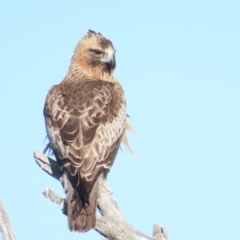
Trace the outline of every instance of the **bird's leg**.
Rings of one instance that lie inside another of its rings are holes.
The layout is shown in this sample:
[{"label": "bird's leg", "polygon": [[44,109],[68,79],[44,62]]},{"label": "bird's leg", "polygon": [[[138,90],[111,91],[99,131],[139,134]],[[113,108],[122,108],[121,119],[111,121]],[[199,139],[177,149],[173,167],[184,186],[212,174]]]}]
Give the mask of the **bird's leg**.
[{"label": "bird's leg", "polygon": [[65,192],[66,195],[67,193],[68,177],[66,172],[65,171],[65,167],[69,165],[69,163],[67,162],[62,161],[58,161],[60,168],[63,174],[62,175],[59,179]]},{"label": "bird's leg", "polygon": [[[62,175],[59,179],[61,183],[66,195],[67,195],[67,188],[68,182],[67,173],[61,168],[63,170],[63,174]],[[64,214],[67,215],[67,198],[64,199],[63,198],[60,204],[61,209]]]},{"label": "bird's leg", "polygon": [[66,194],[67,194],[67,190],[68,180],[67,173],[63,171],[63,175],[59,178],[61,179],[59,179]]},{"label": "bird's leg", "polygon": [[[59,179],[61,183],[63,188],[66,195],[66,198],[62,201],[60,205],[63,213],[66,215],[67,215],[67,210],[68,206],[66,205],[68,205],[67,201],[68,191],[68,183],[69,185],[68,175],[66,171],[65,172],[65,167],[70,164],[66,162],[65,163],[61,162],[60,167],[60,168],[63,173],[61,177]],[[58,162],[60,162],[59,160]]]}]

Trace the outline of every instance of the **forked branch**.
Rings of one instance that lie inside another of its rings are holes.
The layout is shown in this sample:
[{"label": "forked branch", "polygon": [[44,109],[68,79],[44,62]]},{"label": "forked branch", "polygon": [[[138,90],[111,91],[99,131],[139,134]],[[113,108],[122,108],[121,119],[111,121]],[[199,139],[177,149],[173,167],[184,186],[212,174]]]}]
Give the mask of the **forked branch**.
[{"label": "forked branch", "polygon": [[[95,230],[101,234],[105,239],[114,240],[168,240],[167,230],[156,223],[153,227],[153,237],[149,237],[145,235],[139,231],[135,229],[128,223],[123,214],[120,210],[117,203],[112,197],[110,193],[105,184],[101,181],[99,194],[98,199],[98,209],[101,215],[102,216],[97,216],[97,222]],[[62,182],[62,172],[59,165],[56,161],[35,150],[34,157],[38,165],[47,173],[51,176]],[[59,205],[63,213],[66,214],[66,204],[65,199],[58,196],[55,192],[48,188],[42,193],[46,196],[45,197]]]}]

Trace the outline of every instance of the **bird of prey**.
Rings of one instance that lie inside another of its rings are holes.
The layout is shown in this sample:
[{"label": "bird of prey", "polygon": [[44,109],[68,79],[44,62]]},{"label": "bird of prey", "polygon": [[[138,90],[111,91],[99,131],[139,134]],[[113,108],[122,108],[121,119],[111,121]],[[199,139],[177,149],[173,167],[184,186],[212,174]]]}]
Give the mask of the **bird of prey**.
[{"label": "bird of prey", "polygon": [[96,223],[96,210],[99,182],[99,177],[105,177],[113,164],[121,142],[122,140],[131,151],[125,130],[133,130],[126,120],[126,102],[124,92],[121,85],[114,76],[113,72],[116,66],[115,55],[115,50],[111,41],[106,38],[100,33],[90,30],[76,46],[67,75],[60,84],[53,86],[48,93],[45,101],[44,114],[47,134],[49,141],[48,147],[52,150],[57,161],[61,164],[66,182],[65,190],[67,194],[66,198],[67,206],[68,225],[71,231],[86,232],[95,227]]}]

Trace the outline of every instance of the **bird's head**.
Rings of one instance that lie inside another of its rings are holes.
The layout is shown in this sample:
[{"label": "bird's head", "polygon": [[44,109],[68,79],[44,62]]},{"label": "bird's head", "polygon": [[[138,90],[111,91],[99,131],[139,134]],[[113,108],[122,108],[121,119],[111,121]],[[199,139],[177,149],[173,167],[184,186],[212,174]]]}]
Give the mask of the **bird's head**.
[{"label": "bird's head", "polygon": [[100,72],[110,74],[112,73],[116,66],[115,56],[115,52],[116,52],[111,41],[105,38],[101,33],[97,33],[91,30],[89,30],[86,36],[83,37],[83,38],[78,44],[75,50],[72,60],[73,63],[77,64],[82,68],[87,71],[94,72]]}]

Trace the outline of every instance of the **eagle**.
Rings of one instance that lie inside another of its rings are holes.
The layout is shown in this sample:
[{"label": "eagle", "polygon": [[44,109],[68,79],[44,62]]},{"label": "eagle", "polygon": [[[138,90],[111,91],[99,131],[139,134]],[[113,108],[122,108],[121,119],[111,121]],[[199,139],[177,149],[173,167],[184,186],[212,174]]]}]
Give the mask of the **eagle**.
[{"label": "eagle", "polygon": [[99,189],[99,178],[106,179],[108,173],[113,164],[122,141],[131,152],[131,150],[126,133],[127,130],[133,130],[131,126],[127,121],[126,102],[123,88],[114,76],[113,72],[116,66],[115,53],[116,51],[111,41],[106,38],[100,33],[89,30],[85,36],[80,40],[75,49],[69,69],[63,81],[51,88],[46,97],[43,113],[44,115],[47,135],[49,142],[47,146],[54,154],[57,162],[61,165],[65,182],[68,223],[70,231],[82,232],[86,232],[96,227],[96,214],[97,200]]}]

